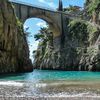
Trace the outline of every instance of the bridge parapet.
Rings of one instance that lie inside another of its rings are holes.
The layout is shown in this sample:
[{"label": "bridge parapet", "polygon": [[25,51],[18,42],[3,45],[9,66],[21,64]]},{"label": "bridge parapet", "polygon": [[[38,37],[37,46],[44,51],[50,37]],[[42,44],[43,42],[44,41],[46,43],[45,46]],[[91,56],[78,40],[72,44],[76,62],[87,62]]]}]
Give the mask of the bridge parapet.
[{"label": "bridge parapet", "polygon": [[24,5],[27,6],[34,7],[47,10],[53,11],[57,11],[48,7],[41,6],[30,3],[17,0],[8,0],[14,4]]}]

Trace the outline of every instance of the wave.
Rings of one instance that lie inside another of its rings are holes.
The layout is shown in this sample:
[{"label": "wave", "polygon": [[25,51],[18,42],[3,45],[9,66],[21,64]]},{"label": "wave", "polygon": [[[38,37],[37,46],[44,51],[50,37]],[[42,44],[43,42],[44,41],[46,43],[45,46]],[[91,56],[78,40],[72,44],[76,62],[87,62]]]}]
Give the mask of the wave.
[{"label": "wave", "polygon": [[0,85],[7,86],[20,86],[20,87],[24,85],[24,83],[12,81],[0,81]]}]

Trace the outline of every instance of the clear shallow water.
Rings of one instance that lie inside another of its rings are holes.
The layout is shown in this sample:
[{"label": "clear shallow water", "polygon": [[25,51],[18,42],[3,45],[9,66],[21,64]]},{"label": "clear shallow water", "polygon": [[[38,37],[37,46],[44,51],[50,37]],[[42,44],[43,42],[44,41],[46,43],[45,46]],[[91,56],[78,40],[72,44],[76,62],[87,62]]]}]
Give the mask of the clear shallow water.
[{"label": "clear shallow water", "polygon": [[0,80],[14,80],[25,81],[29,80],[31,81],[35,81],[40,80],[38,81],[43,80],[62,80],[75,81],[73,80],[78,81],[91,81],[95,80],[96,81],[100,81],[100,72],[92,72],[78,71],[58,71],[44,70],[34,70],[34,71],[30,73],[14,74],[2,75],[0,76]]},{"label": "clear shallow water", "polygon": [[[59,96],[63,97],[68,96],[88,96],[86,95],[93,96],[100,96],[100,72],[92,72],[70,71],[59,71],[41,70],[34,70],[33,72],[29,73],[20,74],[6,75],[1,75],[0,78],[0,85],[1,85],[5,86],[1,89],[5,89],[7,88],[9,91],[6,93],[9,94],[9,93],[13,94],[14,89],[10,91],[10,90],[11,88],[8,89],[8,88],[4,85],[14,86],[17,87],[17,86],[21,89],[18,89],[21,95],[26,95],[31,96],[29,95],[36,96]],[[24,89],[24,93],[23,91]],[[18,94],[18,91],[17,92]]]}]

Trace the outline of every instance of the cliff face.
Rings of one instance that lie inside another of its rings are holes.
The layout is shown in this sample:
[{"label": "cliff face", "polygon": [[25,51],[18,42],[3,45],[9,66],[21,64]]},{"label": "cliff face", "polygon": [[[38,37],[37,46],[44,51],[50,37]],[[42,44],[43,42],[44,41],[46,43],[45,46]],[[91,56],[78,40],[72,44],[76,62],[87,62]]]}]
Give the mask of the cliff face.
[{"label": "cliff face", "polygon": [[14,13],[14,11],[12,5],[6,0],[0,0],[0,73],[18,72],[31,71],[32,69],[32,64],[29,58],[29,49],[27,44],[26,37],[23,31],[22,26],[18,19],[16,17]]},{"label": "cliff face", "polygon": [[[99,65],[100,61],[99,60],[100,56],[99,55],[100,51],[99,49],[99,45],[100,44],[96,43],[98,39],[100,33],[100,29],[89,22],[77,19],[78,20],[73,20],[69,21],[68,28],[68,33],[66,35],[65,44],[64,46],[65,50],[63,50],[62,54],[65,59],[65,61],[64,59],[62,65],[66,66],[66,69],[69,70],[84,70],[99,71],[100,69]],[[72,66],[74,67],[69,67]]]},{"label": "cliff face", "polygon": [[[66,21],[66,26],[65,26],[67,31],[68,32],[64,33],[65,40],[64,41],[62,45],[61,43],[61,49],[58,51],[57,51],[52,47],[54,47],[53,44],[51,49],[51,45],[49,41],[45,44],[43,45],[39,45],[39,47],[35,53],[35,57],[34,64],[35,68],[44,69],[50,69],[67,70],[75,70],[92,71],[100,71],[100,27],[99,20],[100,22],[99,16],[100,10],[98,10],[100,6],[99,4],[100,2],[99,0],[96,0],[97,1],[94,8],[92,7],[92,10],[90,10],[91,8],[90,8],[91,6],[89,5],[94,5],[94,2],[95,0],[87,0],[86,4],[85,6],[87,10],[86,14],[88,14],[87,18],[88,17],[90,21],[88,21],[80,19],[75,19],[71,20],[67,18]],[[95,21],[94,18],[94,11],[96,14]],[[53,38],[50,40],[53,41]],[[46,36],[48,37],[47,34]],[[41,41],[40,42],[41,44]]]},{"label": "cliff face", "polygon": [[97,27],[90,23],[82,20],[69,20],[69,24],[67,21],[66,27],[68,31],[65,35],[65,39],[64,44],[61,44],[65,46],[59,51],[56,51],[53,47],[53,45],[51,49],[51,42],[49,41],[44,45],[39,45],[39,47],[37,51],[35,52],[35,56],[34,65],[36,68],[45,69],[50,69],[67,70],[91,70],[96,71],[100,70],[100,60],[99,62],[100,56],[99,43],[97,41],[99,37],[100,29],[99,31],[98,27]]},{"label": "cliff face", "polygon": [[85,11],[87,16],[88,14],[90,21],[100,25],[100,0],[86,0],[85,7]]}]

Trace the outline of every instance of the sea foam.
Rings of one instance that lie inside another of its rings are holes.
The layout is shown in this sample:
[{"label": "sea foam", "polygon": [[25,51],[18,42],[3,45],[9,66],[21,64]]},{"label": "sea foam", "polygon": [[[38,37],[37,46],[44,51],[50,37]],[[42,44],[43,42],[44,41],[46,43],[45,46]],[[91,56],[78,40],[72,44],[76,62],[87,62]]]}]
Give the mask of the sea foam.
[{"label": "sea foam", "polygon": [[9,86],[21,86],[19,87],[23,86],[24,83],[12,81],[0,81],[0,85]]}]

